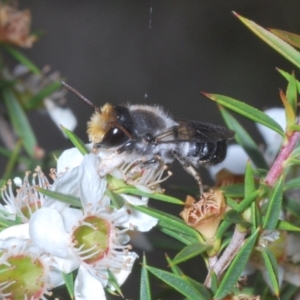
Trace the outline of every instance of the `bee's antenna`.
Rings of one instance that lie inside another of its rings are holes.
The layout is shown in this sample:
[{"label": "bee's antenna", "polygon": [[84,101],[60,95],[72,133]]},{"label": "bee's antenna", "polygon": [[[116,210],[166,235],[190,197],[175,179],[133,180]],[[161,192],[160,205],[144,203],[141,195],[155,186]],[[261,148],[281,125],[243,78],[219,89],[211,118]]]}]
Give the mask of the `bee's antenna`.
[{"label": "bee's antenna", "polygon": [[94,109],[95,111],[100,112],[101,112],[100,108],[98,107],[85,97],[79,92],[75,89],[63,81],[60,81],[62,85],[73,93],[77,96],[88,105]]}]

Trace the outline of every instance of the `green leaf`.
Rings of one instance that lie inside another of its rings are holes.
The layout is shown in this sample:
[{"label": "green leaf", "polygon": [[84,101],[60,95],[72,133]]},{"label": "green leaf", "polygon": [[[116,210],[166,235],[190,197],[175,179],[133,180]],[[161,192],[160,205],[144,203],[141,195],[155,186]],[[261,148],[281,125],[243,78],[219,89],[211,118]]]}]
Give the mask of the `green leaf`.
[{"label": "green leaf", "polygon": [[247,263],[252,251],[257,239],[260,229],[258,228],[246,241],[229,266],[222,280],[214,297],[214,299],[222,299],[231,292],[234,286],[237,282],[239,278]]},{"label": "green leaf", "polygon": [[295,65],[299,68],[300,68],[300,53],[295,49],[284,41],[269,31],[261,27],[252,21],[249,20],[235,13],[234,13],[243,23],[259,37],[270,46]]},{"label": "green leaf", "polygon": [[20,153],[22,145],[22,141],[20,139],[16,144],[10,156],[7,164],[4,171],[3,178],[3,179],[7,179],[12,176],[11,175],[20,155]]},{"label": "green leaf", "polygon": [[114,207],[118,209],[122,208],[124,206],[125,202],[122,196],[118,194],[107,189],[106,189],[105,193],[111,200]]},{"label": "green leaf", "polygon": [[238,205],[237,201],[232,199],[228,197],[226,197],[226,202],[229,207],[235,210],[237,209],[239,204]]},{"label": "green leaf", "polygon": [[[252,192],[249,196],[243,199],[239,204],[235,210],[239,213],[241,213],[245,211],[251,204],[259,194],[260,192],[260,190],[255,190],[257,191]],[[221,239],[224,233],[232,223],[231,223],[228,221],[224,220],[219,227],[216,234],[216,239]]]},{"label": "green leaf", "polygon": [[[281,69],[277,68],[277,72],[278,70],[280,74],[289,82],[291,79],[291,74],[290,74],[287,72]],[[296,82],[298,93],[300,93],[300,83],[297,79]]]},{"label": "green leaf", "polygon": [[74,282],[73,273],[71,272],[72,273],[67,273],[61,272],[62,276],[64,280],[64,282],[67,288],[68,293],[70,297],[70,299],[74,299]]},{"label": "green leaf", "polygon": [[286,93],[286,97],[292,108],[295,115],[297,112],[297,86],[295,77],[294,73],[294,71],[290,77],[290,78],[287,89]]},{"label": "green leaf", "polygon": [[22,139],[24,147],[29,156],[33,158],[35,153],[35,149],[37,146],[37,141],[33,131],[25,113],[24,112],[13,92],[8,88],[2,90],[3,95],[10,119],[19,137]]},{"label": "green leaf", "polygon": [[292,33],[287,31],[277,29],[269,28],[269,31],[278,37],[282,40],[283,40],[289,44],[297,48],[300,48],[300,36],[297,34]]},{"label": "green leaf", "polygon": [[172,264],[178,264],[180,263],[188,260],[199,255],[204,252],[205,252],[213,247],[199,243],[194,243],[196,244],[191,244],[182,249],[175,257],[173,260]]},{"label": "green leaf", "polygon": [[193,243],[197,243],[199,240],[198,238],[188,235],[182,232],[178,232],[168,228],[161,226],[158,223],[157,228],[157,229],[161,231],[163,233],[177,240],[186,245],[189,245]]},{"label": "green leaf", "polygon": [[262,254],[263,259],[267,272],[267,276],[269,277],[269,281],[272,287],[273,293],[278,297],[279,297],[279,293],[280,287],[279,289],[278,274],[278,267],[276,259],[271,251],[267,248],[259,247],[258,249]]},{"label": "green leaf", "polygon": [[219,188],[222,190],[223,190],[227,197],[236,198],[240,198],[244,197],[244,184],[242,183],[237,183],[239,184],[234,184],[222,187]]},{"label": "green leaf", "polygon": [[300,177],[296,177],[289,180],[290,181],[285,182],[284,189],[284,191],[287,191],[291,189],[296,189],[300,188]]},{"label": "green leaf", "polygon": [[146,267],[147,263],[145,254],[143,254],[143,261],[141,271],[141,276],[140,291],[140,295],[139,299],[151,300],[152,299],[151,294],[150,284],[149,279],[149,275]]},{"label": "green leaf", "polygon": [[238,212],[232,209],[227,212],[226,213],[223,218],[224,220],[234,224],[239,224],[246,228],[250,227],[251,225],[250,223],[244,220]]},{"label": "green leaf", "polygon": [[206,292],[202,294],[201,291],[197,290],[191,282],[190,282],[183,277],[174,274],[155,268],[147,266],[148,271],[167,284],[189,299],[206,300],[211,298],[209,293],[203,286],[203,290]]},{"label": "green leaf", "polygon": [[250,162],[248,160],[247,166],[246,164],[245,179],[245,197],[246,197],[252,194],[251,193],[255,192],[256,187],[255,186],[255,178],[254,176],[252,167]]},{"label": "green leaf", "polygon": [[168,265],[169,265],[171,270],[173,274],[180,276],[184,276],[184,274],[179,267],[180,266],[178,266],[175,264],[173,262],[167,254],[165,255],[166,257],[166,261],[167,259]]},{"label": "green leaf", "polygon": [[136,188],[128,186],[129,187],[123,187],[114,191],[115,193],[122,194],[130,194],[137,195],[149,198],[156,200],[160,200],[164,202],[175,204],[184,205],[184,203],[182,200],[160,193],[147,193],[140,190]]},{"label": "green leaf", "polygon": [[264,217],[263,228],[269,230],[273,230],[276,228],[278,221],[281,209],[282,204],[283,192],[283,179],[284,178],[280,177],[270,197],[268,202],[268,206],[265,218]]},{"label": "green leaf", "polygon": [[273,130],[278,133],[282,136],[286,136],[283,130],[279,124],[265,113],[245,103],[226,96],[214,94],[203,93],[206,97],[212,100],[225,107],[230,109],[243,116],[247,118],[263,125]]},{"label": "green leaf", "polygon": [[279,220],[277,224],[277,225],[276,229],[278,230],[282,230],[294,232],[300,232],[300,227],[294,225],[286,221]]},{"label": "green leaf", "polygon": [[118,294],[122,296],[122,298],[124,298],[122,294],[122,293],[119,283],[118,285],[118,281],[113,272],[108,268],[107,267],[108,275],[108,280],[110,284],[115,289],[113,290],[112,291],[114,295],[116,290]]},{"label": "green leaf", "polygon": [[25,106],[27,110],[31,110],[35,108],[39,107],[45,98],[51,95],[61,87],[61,83],[59,82],[53,82],[51,83],[45,87],[34,96],[30,99],[27,101]]},{"label": "green leaf", "polygon": [[212,270],[210,274],[211,278],[211,290],[213,293],[214,294],[215,294],[218,288],[218,280],[215,272],[213,271]]},{"label": "green leaf", "polygon": [[31,71],[35,74],[39,75],[41,72],[38,67],[23,54],[19,51],[17,50],[13,47],[5,44],[1,44],[2,47],[14,58],[29,69]]},{"label": "green leaf", "polygon": [[60,201],[68,204],[72,206],[80,208],[82,207],[80,199],[74,196],[61,193],[60,192],[52,191],[38,187],[36,187],[37,191],[44,195],[49,197]]},{"label": "green leaf", "polygon": [[236,133],[234,137],[238,144],[240,144],[249,156],[249,157],[258,168],[263,168],[268,169],[268,165],[266,162],[264,157],[257,144],[251,137],[248,133],[241,125],[225,108],[221,107],[220,106],[220,111],[229,129],[233,129]]},{"label": "green leaf", "polygon": [[84,155],[90,153],[90,152],[86,146],[81,139],[72,132],[66,128],[62,126],[61,127],[63,131],[73,144],[80,152],[80,153]]},{"label": "green leaf", "polygon": [[237,211],[239,213],[241,213],[250,206],[250,205],[256,198],[259,195],[260,191],[261,190],[256,190],[252,192],[239,203]]},{"label": "green leaf", "polygon": [[188,235],[198,238],[200,242],[201,237],[198,232],[194,229],[184,223],[184,221],[170,214],[148,207],[140,205],[141,206],[133,206],[136,210],[140,211],[149,215],[159,220],[159,226],[163,227]]},{"label": "green leaf", "polygon": [[300,202],[299,204],[298,200],[288,199],[290,200],[286,202],[285,206],[286,210],[299,220],[300,220]]}]

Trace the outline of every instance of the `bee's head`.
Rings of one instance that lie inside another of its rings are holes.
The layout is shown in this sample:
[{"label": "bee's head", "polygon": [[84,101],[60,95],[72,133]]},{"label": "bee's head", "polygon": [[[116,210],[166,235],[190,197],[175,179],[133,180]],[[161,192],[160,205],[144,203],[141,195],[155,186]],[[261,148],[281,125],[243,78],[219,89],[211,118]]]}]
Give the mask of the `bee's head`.
[{"label": "bee's head", "polygon": [[98,107],[86,98],[75,89],[62,81],[60,82],[69,90],[78,96],[78,97],[95,110],[95,112],[92,116],[88,124],[87,132],[90,140],[96,148],[102,147],[105,148],[112,148],[120,146],[132,138],[132,133],[133,125],[131,117],[128,108],[125,106],[113,106],[107,103],[101,108]]},{"label": "bee's head", "polygon": [[90,140],[94,145],[94,147],[112,148],[120,146],[132,138],[132,121],[129,112],[128,108],[125,106],[113,106],[107,103],[101,109],[97,111],[92,115],[91,119],[88,123],[88,127],[87,132]]}]

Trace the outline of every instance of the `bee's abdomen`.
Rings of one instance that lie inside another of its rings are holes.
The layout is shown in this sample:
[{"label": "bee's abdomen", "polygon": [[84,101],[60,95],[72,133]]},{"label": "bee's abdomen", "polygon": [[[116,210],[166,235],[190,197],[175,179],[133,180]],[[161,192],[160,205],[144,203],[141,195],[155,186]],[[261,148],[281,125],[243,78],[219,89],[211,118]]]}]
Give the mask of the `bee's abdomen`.
[{"label": "bee's abdomen", "polygon": [[187,146],[188,146],[188,150],[189,151],[183,151],[183,155],[187,157],[188,160],[192,161],[195,166],[195,164],[204,165],[213,165],[217,164],[221,162],[225,159],[227,147],[227,142],[225,141],[220,141],[218,142],[194,142],[186,143],[185,148],[185,150],[187,150]]}]

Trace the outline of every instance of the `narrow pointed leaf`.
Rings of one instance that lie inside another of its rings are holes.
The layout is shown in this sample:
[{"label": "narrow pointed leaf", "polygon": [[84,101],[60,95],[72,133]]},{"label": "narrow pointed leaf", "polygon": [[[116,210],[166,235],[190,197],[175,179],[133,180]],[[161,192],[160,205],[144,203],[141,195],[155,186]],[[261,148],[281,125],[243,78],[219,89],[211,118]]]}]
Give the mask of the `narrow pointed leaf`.
[{"label": "narrow pointed leaf", "polygon": [[105,194],[111,199],[112,203],[115,208],[119,209],[124,206],[125,202],[123,197],[122,196],[107,189],[106,188]]},{"label": "narrow pointed leaf", "polygon": [[31,71],[35,74],[38,74],[38,76],[41,72],[37,66],[23,54],[15,48],[11,46],[2,44],[0,45],[15,59],[19,62],[24,65]]},{"label": "narrow pointed leaf", "polygon": [[262,254],[263,259],[267,272],[267,276],[269,277],[269,281],[272,287],[272,289],[274,293],[278,298],[279,294],[279,290],[278,273],[278,267],[276,259],[271,251],[267,248],[259,248],[259,250]]},{"label": "narrow pointed leaf", "polygon": [[269,31],[278,37],[282,40],[283,40],[289,44],[297,48],[300,48],[300,35],[296,34],[286,31],[277,29],[269,28]]},{"label": "narrow pointed leaf", "polygon": [[275,229],[278,222],[279,217],[282,205],[283,191],[283,179],[284,178],[280,177],[270,197],[268,202],[268,206],[265,218],[264,217],[263,228],[269,230],[273,230]]},{"label": "narrow pointed leaf", "polygon": [[7,179],[10,178],[15,166],[17,161],[18,161],[18,157],[20,156],[21,146],[22,148],[22,142],[20,139],[15,145],[15,146],[10,156],[7,164],[4,171],[3,178],[3,179]]},{"label": "narrow pointed leaf", "polygon": [[246,166],[245,177],[245,197],[249,196],[249,195],[255,191],[256,187],[255,188],[255,183],[253,171],[250,161],[249,163],[249,160]]},{"label": "narrow pointed leaf", "polygon": [[200,294],[202,293],[196,289],[195,289],[194,285],[189,282],[182,277],[162,270],[155,268],[147,266],[148,271],[150,272],[158,278],[170,286],[189,299],[205,300],[210,299],[210,296],[208,292],[204,294]]},{"label": "narrow pointed leaf", "polygon": [[80,138],[75,135],[76,134],[72,132],[66,128],[62,126],[61,127],[63,131],[73,144],[80,152],[80,153],[84,155],[90,153],[90,152],[86,146]]},{"label": "narrow pointed leaf", "polygon": [[247,263],[252,251],[258,237],[259,229],[257,229],[254,234],[249,237],[235,257],[228,268],[225,274],[220,283],[217,291],[213,299],[222,299],[232,291]]},{"label": "narrow pointed leaf", "polygon": [[242,225],[242,226],[247,228],[251,226],[251,224],[243,219],[239,213],[237,211],[233,210],[229,210],[224,216],[223,218],[224,220],[234,224],[238,224]]},{"label": "narrow pointed leaf", "polygon": [[284,187],[284,191],[287,191],[291,189],[299,189],[300,187],[300,177],[295,177],[297,178],[293,178],[286,182],[285,183]]},{"label": "narrow pointed leaf", "polygon": [[300,227],[294,225],[286,221],[279,220],[277,224],[277,225],[276,229],[278,230],[282,230],[294,232],[300,232]]},{"label": "narrow pointed leaf", "polygon": [[178,265],[177,267],[176,263],[175,265],[168,255],[166,255],[166,259],[171,270],[173,274],[180,276],[184,276],[184,274],[179,267]]},{"label": "narrow pointed leaf", "polygon": [[199,243],[195,243],[197,244],[192,244],[187,246],[180,251],[174,258],[172,262],[172,264],[178,264],[180,263],[188,260],[199,255],[204,252],[205,252],[213,247]]},{"label": "narrow pointed leaf", "polygon": [[290,78],[287,89],[286,93],[286,97],[288,100],[293,110],[294,114],[298,113],[297,112],[297,94],[298,94],[296,81],[294,73],[294,71],[290,77]]},{"label": "narrow pointed leaf", "polygon": [[236,16],[251,30],[259,37],[270,46],[295,65],[299,68],[300,68],[300,54],[297,50],[281,39],[269,31],[263,28],[252,21],[249,20],[235,13]]},{"label": "narrow pointed leaf", "polygon": [[284,106],[285,110],[286,117],[287,123],[287,129],[290,129],[291,126],[295,124],[296,118],[295,110],[294,109],[291,104],[286,97],[286,96],[281,89],[280,92],[280,97]]},{"label": "narrow pointed leaf", "polygon": [[115,290],[113,291],[114,295],[116,290],[117,292],[117,293],[123,297],[121,289],[119,283],[118,285],[118,281],[113,272],[108,268],[107,270],[108,272],[108,280],[111,285],[112,285]]},{"label": "narrow pointed leaf", "polygon": [[211,290],[213,293],[214,294],[216,293],[218,286],[218,280],[215,272],[213,271],[212,270],[210,275],[211,277]]},{"label": "narrow pointed leaf", "polygon": [[137,210],[143,212],[149,215],[158,219],[159,221],[159,226],[167,228],[193,237],[200,238],[200,236],[198,232],[194,229],[185,224],[184,221],[170,214],[148,207],[140,205],[141,206],[132,206]]},{"label": "narrow pointed leaf", "polygon": [[34,156],[35,149],[37,146],[37,141],[33,131],[26,115],[19,103],[14,93],[8,87],[2,90],[3,95],[10,119],[19,137],[22,139],[24,147],[29,156],[33,158]]},{"label": "narrow pointed leaf", "polygon": [[161,226],[158,223],[157,228],[158,230],[167,235],[177,240],[186,245],[190,245],[191,244],[196,243],[200,240],[198,238],[188,235],[182,232],[178,232],[168,228]]},{"label": "narrow pointed leaf", "polygon": [[228,127],[236,132],[235,137],[234,137],[238,144],[240,144],[249,156],[249,157],[255,165],[256,167],[261,168],[267,169],[268,168],[268,164],[267,164],[265,159],[257,144],[251,137],[248,133],[242,126],[225,108],[221,107],[220,106],[220,111]]},{"label": "narrow pointed leaf", "polygon": [[184,202],[181,200],[174,197],[169,196],[165,194],[159,193],[147,193],[140,190],[136,188],[129,186],[127,187],[123,187],[120,189],[114,190],[115,193],[122,194],[130,194],[142,196],[157,200],[161,200],[161,201],[170,203],[175,204],[184,205]]},{"label": "narrow pointed leaf", "polygon": [[281,126],[274,120],[266,114],[263,112],[245,103],[226,96],[214,94],[203,93],[206,97],[229,109],[230,109],[243,116],[249,119],[266,126],[267,127],[273,130],[282,136],[286,135],[285,134]]},{"label": "narrow pointed leaf", "polygon": [[141,270],[141,276],[140,291],[140,295],[139,299],[151,300],[152,299],[151,294],[150,284],[149,279],[149,275],[146,267],[145,267],[147,264],[147,262],[145,254],[143,256],[143,262]]},{"label": "narrow pointed leaf", "polygon": [[285,209],[295,217],[299,220],[300,220],[300,202],[299,204],[298,200],[289,199],[285,205]]},{"label": "narrow pointed leaf", "polygon": [[64,281],[65,284],[69,295],[70,297],[70,299],[74,299],[74,279],[72,271],[71,273],[66,273],[62,272],[62,274]]},{"label": "narrow pointed leaf", "polygon": [[58,82],[53,82],[48,85],[42,89],[39,93],[32,97],[26,104],[26,109],[29,110],[39,107],[42,103],[45,98],[50,96],[51,95],[60,88],[61,88],[61,83],[57,81]]},{"label": "narrow pointed leaf", "polygon": [[[289,82],[291,78],[291,74],[281,69],[277,68],[277,69],[282,76]],[[300,93],[300,83],[297,79],[296,82],[298,93]]]},{"label": "narrow pointed leaf", "polygon": [[37,191],[44,195],[49,197],[55,199],[73,206],[81,208],[81,204],[80,199],[74,196],[61,193],[52,191],[45,189],[37,187]]}]

